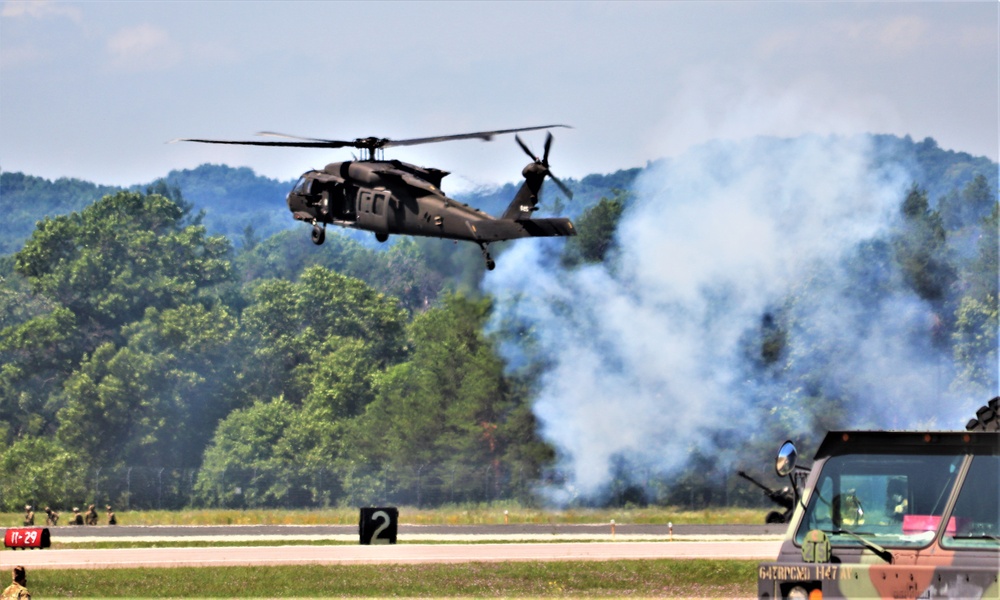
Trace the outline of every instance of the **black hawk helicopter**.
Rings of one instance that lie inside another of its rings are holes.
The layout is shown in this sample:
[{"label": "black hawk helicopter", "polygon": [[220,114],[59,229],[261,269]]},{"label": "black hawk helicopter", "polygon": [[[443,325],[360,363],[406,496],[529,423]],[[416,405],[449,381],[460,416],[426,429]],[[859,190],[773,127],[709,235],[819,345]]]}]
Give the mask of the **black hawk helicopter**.
[{"label": "black hawk helicopter", "polygon": [[391,234],[412,235],[471,241],[479,245],[489,271],[496,267],[488,248],[489,243],[525,237],[577,235],[572,222],[566,218],[531,218],[537,207],[540,190],[545,177],[551,178],[568,198],[572,198],[572,192],[550,171],[548,159],[553,137],[547,134],[542,157],[535,156],[519,136],[515,135],[516,142],[532,160],[523,170],[524,182],[503,214],[495,217],[450,198],[440,189],[442,179],[450,173],[438,169],[421,167],[395,160],[384,160],[384,148],[467,139],[491,140],[496,135],[569,126],[563,125],[540,126],[401,140],[371,137],[345,141],[298,137],[263,131],[257,135],[287,138],[294,141],[240,141],[201,139],[181,139],[173,141],[264,146],[321,148],[356,148],[366,153],[362,159],[328,164],[321,170],[310,170],[302,175],[287,196],[287,204],[295,219],[313,224],[312,241],[318,245],[324,242],[326,225],[331,224],[374,232],[377,241],[385,242]]}]

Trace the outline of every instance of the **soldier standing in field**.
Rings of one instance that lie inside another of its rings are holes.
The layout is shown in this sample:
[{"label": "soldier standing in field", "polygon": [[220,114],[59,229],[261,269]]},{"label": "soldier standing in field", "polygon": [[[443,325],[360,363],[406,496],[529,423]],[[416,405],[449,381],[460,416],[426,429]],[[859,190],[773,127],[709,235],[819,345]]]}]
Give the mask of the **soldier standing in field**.
[{"label": "soldier standing in field", "polygon": [[13,580],[12,584],[7,587],[0,596],[0,600],[31,600],[31,595],[26,587],[26,572],[24,566],[15,566],[12,571],[12,576]]},{"label": "soldier standing in field", "polygon": [[114,513],[110,504],[106,506],[108,525],[116,525],[117,523],[116,517]]},{"label": "soldier standing in field", "polygon": [[98,515],[96,512],[94,503],[88,506],[88,510],[85,516],[85,525],[97,525],[98,521]]},{"label": "soldier standing in field", "polygon": [[52,526],[56,526],[58,524],[59,514],[48,506],[46,506],[44,510],[46,514],[46,525]]},{"label": "soldier standing in field", "polygon": [[83,516],[77,507],[73,507],[73,512],[74,514],[71,523],[75,525],[84,525],[84,520]]},{"label": "soldier standing in field", "polygon": [[23,526],[28,527],[34,526],[34,513],[30,504],[25,506],[25,513],[23,521]]}]

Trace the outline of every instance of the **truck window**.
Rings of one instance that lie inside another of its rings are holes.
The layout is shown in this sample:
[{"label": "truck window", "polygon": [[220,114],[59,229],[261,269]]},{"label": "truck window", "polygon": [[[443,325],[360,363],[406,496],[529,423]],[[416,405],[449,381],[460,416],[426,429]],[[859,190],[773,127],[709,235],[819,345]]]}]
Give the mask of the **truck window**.
[{"label": "truck window", "polygon": [[947,529],[942,540],[942,547],[1000,547],[1000,487],[1000,456],[976,455],[973,460],[960,492]]}]

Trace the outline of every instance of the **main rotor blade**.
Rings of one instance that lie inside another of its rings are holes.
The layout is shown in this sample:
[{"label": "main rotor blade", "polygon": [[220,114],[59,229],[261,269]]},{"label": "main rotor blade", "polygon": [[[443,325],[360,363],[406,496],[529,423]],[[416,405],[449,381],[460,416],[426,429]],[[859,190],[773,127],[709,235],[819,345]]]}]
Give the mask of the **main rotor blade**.
[{"label": "main rotor blade", "polygon": [[[199,139],[186,138],[171,140],[170,143],[181,141],[204,143],[259,146],[296,147],[313,148],[338,148],[351,147],[370,150],[400,146],[406,146],[447,141],[467,139],[480,139],[488,142],[496,135],[553,128],[557,127],[571,128],[569,125],[552,125],[538,126],[450,135],[396,140],[375,137],[359,138],[351,141],[308,138],[273,132],[257,132],[262,136],[281,137],[296,141],[283,142],[275,141],[250,141]],[[539,160],[532,155],[534,160]]]},{"label": "main rotor blade", "polygon": [[557,185],[560,189],[569,199],[573,199],[573,193],[562,181],[549,171],[548,175]]},{"label": "main rotor blade", "polygon": [[397,146],[406,146],[447,141],[467,139],[480,139],[486,141],[491,141],[494,136],[498,135],[528,131],[554,128],[558,127],[563,128],[571,128],[569,125],[552,125],[538,126],[519,128],[498,130],[470,133],[399,140],[385,140],[381,147],[387,148]]},{"label": "main rotor blade", "polygon": [[266,141],[245,141],[202,139],[181,138],[172,140],[168,143],[180,142],[192,142],[218,144],[243,145],[260,146],[294,147],[315,148],[338,148],[354,146],[354,142],[328,141],[314,141],[310,142],[306,141],[294,142]]},{"label": "main rotor blade", "polygon": [[[301,141],[318,142],[338,142],[335,140],[331,140],[315,138],[311,138],[267,131],[256,132],[255,135],[267,137],[277,137]],[[354,142],[342,142],[350,144]]]},{"label": "main rotor blade", "polygon": [[553,139],[552,133],[548,133],[545,142],[542,160],[542,164],[548,166],[548,158]]},{"label": "main rotor blade", "polygon": [[520,137],[520,136],[515,135],[515,140],[526,154],[535,162],[539,162],[539,160]]}]

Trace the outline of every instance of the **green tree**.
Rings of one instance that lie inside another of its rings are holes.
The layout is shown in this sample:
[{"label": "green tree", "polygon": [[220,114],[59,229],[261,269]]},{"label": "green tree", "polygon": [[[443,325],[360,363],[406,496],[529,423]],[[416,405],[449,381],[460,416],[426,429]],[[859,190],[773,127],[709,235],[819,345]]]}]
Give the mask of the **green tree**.
[{"label": "green tree", "polygon": [[139,320],[147,307],[167,308],[192,301],[204,290],[227,280],[230,276],[229,243],[225,238],[209,238],[202,227],[184,225],[184,212],[175,202],[163,196],[121,192],[103,198],[78,213],[42,220],[16,259],[16,271],[27,278],[33,290],[50,298],[72,311],[78,321],[83,349],[90,352],[105,340],[116,340],[115,334],[123,325]]},{"label": "green tree", "polygon": [[[514,460],[539,460],[539,452],[517,452],[514,447],[537,443],[521,398],[514,395],[492,341],[481,333],[491,310],[489,300],[474,301],[455,295],[446,297],[442,305],[416,317],[409,327],[411,353],[409,361],[390,367],[378,383],[376,398],[352,424],[343,446],[342,472],[349,476],[351,468],[364,464],[378,465],[391,474],[401,493],[419,494],[421,487],[429,492],[428,481],[449,482],[450,491],[464,499],[484,499],[499,493],[515,469],[537,469],[537,464],[514,464]],[[364,480],[351,481],[345,476],[346,492],[358,501],[366,500],[359,495],[369,491]]]},{"label": "green tree", "polygon": [[290,491],[299,487],[297,463],[300,455],[289,443],[286,434],[297,423],[300,409],[280,397],[268,402],[259,401],[248,407],[233,411],[219,425],[210,445],[206,450],[203,463],[195,487],[200,503],[207,506],[252,507],[278,506],[288,501]]},{"label": "green tree", "polygon": [[75,320],[71,310],[59,306],[46,314],[37,316],[19,325],[0,330],[0,422],[6,423],[7,441],[13,436],[28,435],[49,435],[55,430],[57,406],[50,401],[77,360],[78,344],[75,333]]},{"label": "green tree", "polygon": [[0,212],[5,216],[0,222],[0,254],[15,253],[31,235],[37,221],[41,220],[48,215],[55,215],[82,210],[85,206],[106,195],[115,193],[121,189],[113,186],[100,186],[77,179],[62,178],[52,181],[18,172],[2,172],[0,176]]},{"label": "green tree", "polygon": [[[420,311],[435,301],[444,284],[445,276],[440,269],[433,268],[423,246],[411,238],[400,238],[384,250],[367,248],[354,239],[335,230],[328,231],[325,245],[320,249],[311,243],[302,230],[292,230],[277,234],[263,241],[255,241],[253,231],[244,231],[242,249],[237,260],[243,278],[248,281],[275,277],[295,282],[308,267],[319,266],[363,281],[382,293],[396,298],[410,312]],[[448,244],[448,251],[454,251],[454,245]]]},{"label": "green tree", "polygon": [[244,363],[245,388],[250,396],[263,399],[284,395],[290,402],[299,403],[308,393],[316,363],[346,340],[355,339],[367,345],[370,364],[379,369],[402,358],[406,315],[394,298],[381,294],[363,282],[317,266],[306,269],[298,283],[270,279],[259,283],[251,294],[251,302],[242,315],[243,340],[248,353]]},{"label": "green tree", "polygon": [[997,201],[996,189],[992,189],[986,176],[980,173],[975,176],[961,191],[955,190],[940,199],[938,211],[941,215],[942,223],[947,230],[954,231],[970,226],[978,226],[984,218],[987,218]]},{"label": "green tree", "polygon": [[59,438],[68,449],[91,457],[98,464],[108,466],[127,465],[197,467],[218,422],[232,409],[237,386],[232,370],[231,344],[237,321],[222,305],[209,310],[200,305],[187,305],[162,311],[149,308],[143,320],[124,329],[126,343],[121,349],[110,343],[104,344],[85,360],[64,386],[59,421]]},{"label": "green tree", "polygon": [[612,198],[602,197],[598,203],[585,211],[576,222],[577,236],[570,238],[567,242],[562,261],[568,266],[574,266],[582,263],[603,262],[614,243],[614,238],[620,218],[631,199],[630,193],[620,189],[614,189]]},{"label": "green tree", "polygon": [[927,193],[915,185],[910,188],[901,206],[903,221],[902,228],[895,240],[896,259],[908,285],[923,299],[940,303],[945,299],[948,289],[955,279],[955,271],[947,255],[946,234],[937,211],[930,210]]},{"label": "green tree", "polygon": [[73,501],[80,502],[85,496],[85,463],[65,450],[54,439],[32,436],[17,439],[0,451],[0,510],[19,511],[26,504],[32,504],[40,514],[40,508],[49,505],[58,511],[66,507],[64,503]]},{"label": "green tree", "polygon": [[998,306],[1000,264],[998,260],[1000,241],[997,234],[1000,227],[1000,205],[994,202],[992,213],[982,221],[982,234],[979,241],[977,257],[970,264],[964,276],[967,292],[960,302],[956,312],[953,337],[955,359],[959,369],[956,386],[976,393],[995,394],[999,383],[997,370],[1000,321]]}]

